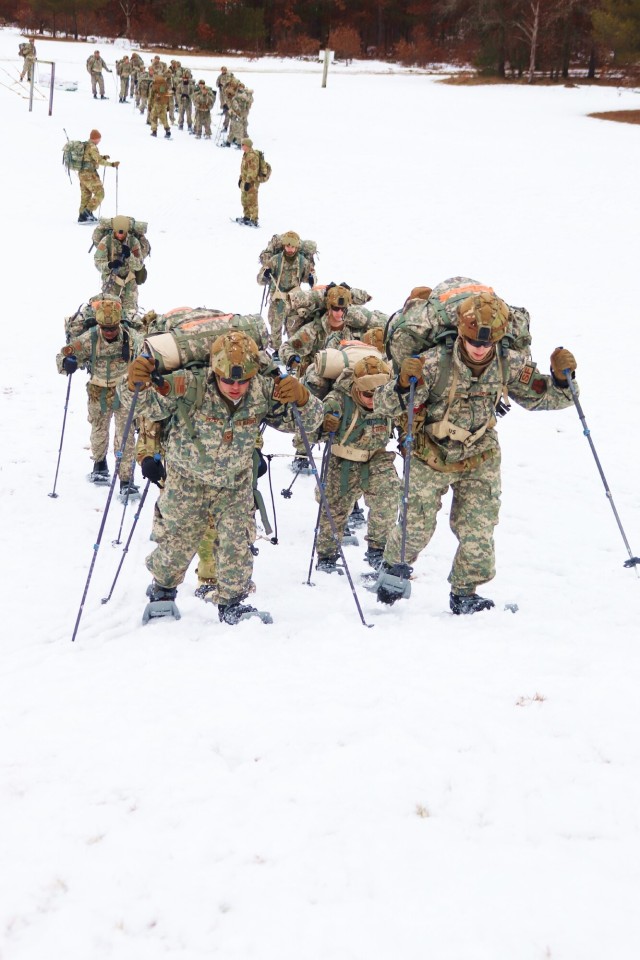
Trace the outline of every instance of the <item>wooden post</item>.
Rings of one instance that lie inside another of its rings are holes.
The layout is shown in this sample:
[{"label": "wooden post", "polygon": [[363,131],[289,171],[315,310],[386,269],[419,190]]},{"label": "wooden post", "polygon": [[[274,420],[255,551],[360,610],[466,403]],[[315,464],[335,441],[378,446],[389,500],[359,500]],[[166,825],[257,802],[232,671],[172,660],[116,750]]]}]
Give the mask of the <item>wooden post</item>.
[{"label": "wooden post", "polygon": [[324,52],[323,76],[322,79],[322,88],[326,88],[327,84],[327,78],[331,51],[327,48]]}]

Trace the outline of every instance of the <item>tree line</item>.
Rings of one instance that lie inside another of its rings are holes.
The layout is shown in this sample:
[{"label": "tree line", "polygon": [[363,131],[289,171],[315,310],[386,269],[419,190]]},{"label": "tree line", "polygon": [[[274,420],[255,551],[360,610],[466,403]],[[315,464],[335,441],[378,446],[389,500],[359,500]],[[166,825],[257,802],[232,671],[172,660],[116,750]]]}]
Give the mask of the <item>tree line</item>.
[{"label": "tree line", "polygon": [[640,60],[640,0],[36,0],[34,0],[0,0],[0,22],[16,24],[26,33],[83,39],[116,34],[136,42],[206,53],[276,54],[290,56],[313,56],[328,45],[340,59],[368,58],[383,59],[421,68],[438,63],[470,64],[484,74],[517,79],[623,76],[634,77]]}]

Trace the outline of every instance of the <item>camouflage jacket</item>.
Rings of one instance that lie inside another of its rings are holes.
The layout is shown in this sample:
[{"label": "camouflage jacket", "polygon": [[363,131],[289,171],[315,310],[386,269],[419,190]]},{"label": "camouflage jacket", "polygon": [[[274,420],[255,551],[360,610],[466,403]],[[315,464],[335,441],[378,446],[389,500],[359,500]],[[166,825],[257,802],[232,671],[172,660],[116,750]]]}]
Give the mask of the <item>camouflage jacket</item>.
[{"label": "camouflage jacket", "polygon": [[[217,388],[215,379],[205,371],[182,370],[166,376],[171,392],[164,398],[152,387],[139,395],[136,411],[145,418],[154,421],[170,419],[166,449],[168,466],[188,475],[195,474],[200,481],[215,487],[236,487],[252,475],[254,449],[264,422],[278,430],[291,433],[295,431],[295,422],[291,410],[273,398],[275,379],[258,374],[251,379],[248,392],[236,407],[224,400]],[[323,420],[323,408],[320,401],[311,395],[299,412],[303,425],[308,432],[317,431]],[[132,394],[124,380],[119,391],[124,403],[131,402]]]},{"label": "camouflage jacket", "polygon": [[205,112],[210,111],[214,104],[215,98],[214,93],[207,87],[203,90],[201,90],[200,86],[197,84],[192,97],[194,105],[198,111]]},{"label": "camouflage jacket", "polygon": [[118,76],[130,77],[133,70],[132,64],[130,60],[123,59],[116,62],[116,72]]},{"label": "camouflage jacket", "polygon": [[140,74],[138,78],[138,91],[142,97],[148,97],[149,92],[152,80],[152,78],[148,71],[145,71]]},{"label": "camouflage jacket", "polygon": [[87,143],[83,157],[84,170],[79,172],[97,172],[98,165],[109,166],[113,166],[113,163],[107,157],[100,154],[96,144],[89,140]]},{"label": "camouflage jacket", "polygon": [[243,154],[240,171],[240,179],[243,183],[249,183],[258,186],[257,180],[260,162],[258,152],[251,147]]},{"label": "camouflage jacket", "polygon": [[56,361],[58,372],[63,374],[62,361],[69,356],[75,356],[79,367],[83,367],[90,372],[90,383],[102,387],[115,388],[120,380],[127,371],[129,361],[142,346],[142,339],[121,324],[116,340],[109,342],[101,335],[99,326],[95,326],[76,337],[57,354]]},{"label": "camouflage jacket", "polygon": [[[282,251],[265,261],[257,276],[257,282],[261,284],[269,283],[271,300],[283,299],[285,294],[304,283],[308,283],[310,276],[313,276],[314,270],[313,264],[301,253],[297,253],[291,258],[286,257]],[[267,269],[272,270],[270,279],[265,279],[264,274]]]},{"label": "camouflage jacket", "polygon": [[95,55],[91,55],[87,61],[87,69],[89,73],[100,73],[104,70],[111,72],[104,61],[101,56],[96,57]]},{"label": "camouflage jacket", "polygon": [[104,280],[111,275],[112,271],[108,263],[121,258],[123,244],[130,248],[130,257],[124,261],[123,266],[113,271],[119,278],[127,280],[132,279],[136,271],[140,270],[143,264],[143,256],[139,240],[133,233],[129,233],[122,241],[118,240],[113,233],[109,232],[103,238],[97,246],[94,256],[94,263]]},{"label": "camouflage jacket", "polygon": [[178,84],[176,90],[176,97],[180,102],[187,101],[191,102],[195,88],[194,80],[182,78]]},{"label": "camouflage jacket", "polygon": [[[460,356],[458,339],[450,355],[444,347],[435,347],[423,353],[423,383],[418,384],[415,391],[414,416],[415,454],[425,459],[432,450],[444,464],[455,464],[477,455],[498,453],[499,447],[495,413],[497,404],[503,393],[503,379],[509,397],[527,410],[560,410],[573,404],[571,390],[556,386],[551,376],[542,374],[534,363],[520,353],[509,350],[503,358],[496,357],[477,379]],[[380,415],[398,418],[406,412],[408,392],[399,391],[397,378],[377,389],[374,395],[374,410]],[[464,440],[455,438],[456,428],[470,436]],[[444,431],[439,425],[448,424]]]},{"label": "camouflage jacket", "polygon": [[318,351],[328,346],[338,346],[341,341],[361,339],[366,330],[373,326],[380,326],[379,314],[354,306],[349,306],[344,315],[344,326],[337,332],[330,328],[326,311],[298,329],[281,348],[279,352],[282,361],[288,364],[293,357],[298,356],[304,369],[309,365]]},{"label": "camouflage jacket", "polygon": [[392,421],[390,417],[382,415],[374,410],[370,411],[356,403],[352,395],[353,379],[353,371],[347,368],[335,381],[333,387],[324,399],[324,413],[340,416],[340,423],[336,431],[333,446],[339,445],[335,450],[335,456],[341,456],[339,447],[344,445],[357,449],[371,452],[385,450],[391,435]]},{"label": "camouflage jacket", "polygon": [[130,61],[134,73],[137,74],[144,69],[144,60],[138,53],[134,52],[131,56]]},{"label": "camouflage jacket", "polygon": [[240,119],[245,119],[248,115],[250,107],[250,103],[249,98],[245,91],[240,90],[235,95],[229,104],[229,112]]}]

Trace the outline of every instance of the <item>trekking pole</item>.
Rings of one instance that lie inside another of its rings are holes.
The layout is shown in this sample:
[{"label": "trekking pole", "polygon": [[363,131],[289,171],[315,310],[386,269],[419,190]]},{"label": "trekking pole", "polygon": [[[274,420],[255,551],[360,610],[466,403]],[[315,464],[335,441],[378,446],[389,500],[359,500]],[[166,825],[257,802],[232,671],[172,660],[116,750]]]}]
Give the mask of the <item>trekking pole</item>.
[{"label": "trekking pole", "polygon": [[[293,416],[301,436],[316,482],[322,505],[325,511],[336,545],[344,566],[345,571],[358,612],[360,618],[363,625],[369,627],[373,626],[366,623],[350,572],[347,564],[341,541],[341,537],[338,533],[313,456],[311,446],[298,409],[295,403],[290,404]],[[282,368],[280,374],[283,379],[289,375],[286,368]]]},{"label": "trekking pole", "polygon": [[[103,172],[102,182],[103,186],[103,197],[104,195],[104,186],[106,175],[106,167],[105,165]],[[98,220],[100,217],[101,208],[102,204],[102,200],[98,209]]]},{"label": "trekking pole", "polygon": [[119,182],[119,169],[120,168],[116,167],[116,191],[115,206],[116,216],[118,213],[118,204]]},{"label": "trekking pole", "polygon": [[265,284],[263,289],[263,293],[261,301],[260,309],[260,313],[262,316],[262,313],[265,303],[266,296],[267,292],[268,284]]},{"label": "trekking pole", "polygon": [[[101,600],[101,604],[106,604],[111,598],[130,545],[134,533],[148,493],[151,481],[147,480],[145,487],[141,496],[139,505],[134,517],[133,523],[127,540],[123,550],[121,559],[108,595]],[[160,457],[157,454],[155,456]]]},{"label": "trekking pole", "polygon": [[103,533],[118,473],[118,464],[122,458],[133,420],[139,393],[142,384],[136,383],[134,392],[128,416],[125,425],[120,449],[116,454],[116,463],[105,507],[96,542],[93,547],[93,554],[73,633],[71,640],[75,641],[88,591]]},{"label": "trekking pole", "polygon": [[289,499],[293,496],[291,491],[293,486],[300,475],[302,471],[297,471],[293,479],[288,487],[281,490],[281,494],[285,499]]},{"label": "trekking pole", "polygon": [[68,406],[69,402],[71,382],[72,378],[72,374],[67,374],[68,380],[64,409],[63,421],[59,448],[58,457],[52,492],[47,495],[52,498],[57,498],[56,487],[61,457],[62,448],[65,430]]},{"label": "trekking pole", "polygon": [[[314,586],[310,579],[312,571],[318,536],[321,516],[322,502],[319,502],[314,532],[314,536],[307,580],[305,585]],[[335,436],[334,432],[330,433],[323,454],[320,477],[323,487],[326,483],[326,479],[332,443]]]},{"label": "trekking pole", "polygon": [[[404,481],[402,502],[403,506],[401,550],[400,561],[401,565],[406,566],[405,560],[406,546],[409,487],[411,459],[413,440],[414,401],[416,382],[416,377],[410,378],[410,386],[408,402],[408,411],[407,434],[404,443],[405,448],[404,467]],[[407,578],[409,576],[407,568]]]},{"label": "trekking pole", "polygon": [[278,536],[277,519],[271,472],[271,461],[274,455],[270,454],[266,455],[268,471],[268,477],[274,522],[274,533],[270,540],[273,545],[278,545]]},{"label": "trekking pole", "polygon": [[592,440],[590,430],[587,425],[583,410],[580,403],[570,370],[565,368],[563,374],[568,383],[578,415],[583,427],[583,432],[587,439],[592,452],[609,501],[626,548],[630,558],[622,564],[627,568],[635,568],[636,576],[640,576],[638,569],[640,562],[640,557],[634,556],[624,530],[602,467]]},{"label": "trekking pole", "polygon": [[124,500],[124,504],[120,526],[117,537],[117,539],[112,541],[112,546],[120,545],[121,543],[120,537],[122,533],[124,522],[129,500],[130,492],[130,487],[133,482],[135,467],[135,459],[134,459]]}]

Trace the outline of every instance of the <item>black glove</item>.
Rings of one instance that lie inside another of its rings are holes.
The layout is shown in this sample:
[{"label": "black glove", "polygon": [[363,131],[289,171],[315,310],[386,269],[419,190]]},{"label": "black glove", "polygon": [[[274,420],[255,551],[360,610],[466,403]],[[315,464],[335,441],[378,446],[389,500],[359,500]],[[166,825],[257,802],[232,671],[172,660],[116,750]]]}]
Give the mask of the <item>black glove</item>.
[{"label": "black glove", "polygon": [[121,247],[121,256],[124,261],[129,258],[131,254],[130,248],[127,244],[123,243]]},{"label": "black glove", "polygon": [[71,355],[64,358],[62,364],[62,368],[68,375],[72,375],[76,371],[78,367],[78,361],[74,355]]},{"label": "black glove", "polygon": [[266,268],[263,273],[263,277],[265,281],[269,281],[272,277],[272,272],[270,268]]},{"label": "black glove", "polygon": [[146,456],[141,463],[141,470],[143,478],[150,480],[153,484],[158,484],[166,479],[166,471],[161,459],[151,456]]},{"label": "black glove", "polygon": [[124,266],[123,260],[119,259],[114,259],[116,260],[109,261],[108,264],[109,269],[114,270],[119,269]]},{"label": "black glove", "polygon": [[313,288],[315,282],[315,278],[311,273],[308,278],[308,283],[311,288]]},{"label": "black glove", "polygon": [[241,188],[242,184],[241,178],[239,178],[238,183],[238,188]]},{"label": "black glove", "polygon": [[244,189],[247,193],[249,191],[251,187],[251,183],[247,182],[245,182],[244,185]]}]

